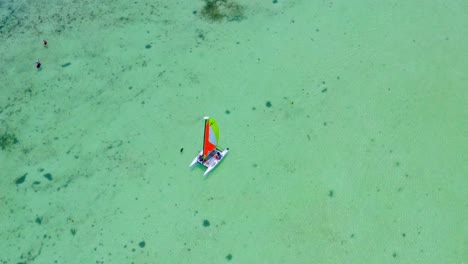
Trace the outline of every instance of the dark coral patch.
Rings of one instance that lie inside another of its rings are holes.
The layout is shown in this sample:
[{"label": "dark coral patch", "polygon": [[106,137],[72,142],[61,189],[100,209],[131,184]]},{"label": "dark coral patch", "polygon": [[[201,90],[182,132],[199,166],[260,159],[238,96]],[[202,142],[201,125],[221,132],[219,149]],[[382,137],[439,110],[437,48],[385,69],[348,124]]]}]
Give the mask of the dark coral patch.
[{"label": "dark coral patch", "polygon": [[47,173],[42,176],[45,177],[47,180],[52,181],[52,179],[53,179],[51,174],[49,173]]},{"label": "dark coral patch", "polygon": [[24,174],[24,175],[20,177],[15,180],[15,184],[18,185],[24,183],[25,179],[26,179],[27,173]]}]

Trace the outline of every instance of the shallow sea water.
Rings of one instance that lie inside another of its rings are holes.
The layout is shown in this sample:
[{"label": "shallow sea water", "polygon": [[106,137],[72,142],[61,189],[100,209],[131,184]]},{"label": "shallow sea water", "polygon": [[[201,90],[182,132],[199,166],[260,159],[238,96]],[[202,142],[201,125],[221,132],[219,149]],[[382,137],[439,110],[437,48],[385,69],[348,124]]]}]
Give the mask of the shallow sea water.
[{"label": "shallow sea water", "polygon": [[[9,1],[0,0],[0,263],[466,263],[468,259],[468,154],[468,73],[468,3],[464,0],[424,2],[416,1],[259,1],[231,0],[207,10],[204,1]],[[202,167],[187,168],[202,146],[203,116],[215,117],[220,128],[220,146],[230,148],[229,154],[207,178]],[[39,70],[34,65],[37,58],[43,63]]]}]

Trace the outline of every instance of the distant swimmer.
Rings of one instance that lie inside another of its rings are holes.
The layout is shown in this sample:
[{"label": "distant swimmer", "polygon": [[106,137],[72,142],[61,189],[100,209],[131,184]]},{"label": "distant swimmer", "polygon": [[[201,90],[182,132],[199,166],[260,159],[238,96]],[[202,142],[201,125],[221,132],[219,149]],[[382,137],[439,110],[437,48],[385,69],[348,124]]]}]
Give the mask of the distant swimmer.
[{"label": "distant swimmer", "polygon": [[38,59],[35,64],[37,66],[35,67],[39,69],[41,67],[41,63]]},{"label": "distant swimmer", "polygon": [[43,40],[43,44],[46,48],[47,47],[47,43],[48,44],[46,40]]}]

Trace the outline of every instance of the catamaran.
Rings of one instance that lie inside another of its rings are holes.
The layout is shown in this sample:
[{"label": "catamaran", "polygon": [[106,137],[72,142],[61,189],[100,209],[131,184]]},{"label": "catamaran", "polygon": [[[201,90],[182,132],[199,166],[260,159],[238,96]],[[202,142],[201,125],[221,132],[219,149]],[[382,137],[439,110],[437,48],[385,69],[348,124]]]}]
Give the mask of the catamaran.
[{"label": "catamaran", "polygon": [[192,167],[194,164],[199,163],[207,168],[203,176],[205,176],[218,165],[228,152],[229,148],[223,150],[217,146],[219,141],[219,129],[215,119],[208,117],[204,117],[204,133],[203,148],[195,158],[192,162],[189,167]]}]

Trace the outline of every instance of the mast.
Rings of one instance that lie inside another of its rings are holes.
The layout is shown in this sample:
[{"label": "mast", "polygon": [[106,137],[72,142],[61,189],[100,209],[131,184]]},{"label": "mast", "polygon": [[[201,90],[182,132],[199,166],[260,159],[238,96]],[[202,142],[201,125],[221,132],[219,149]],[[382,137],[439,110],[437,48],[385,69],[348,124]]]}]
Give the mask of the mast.
[{"label": "mast", "polygon": [[205,160],[204,153],[205,146],[206,130],[207,130],[206,127],[207,123],[209,119],[208,115],[207,117],[206,115],[204,118],[205,123],[204,121],[204,126],[203,130],[204,132],[203,141],[202,154],[203,160]]}]

